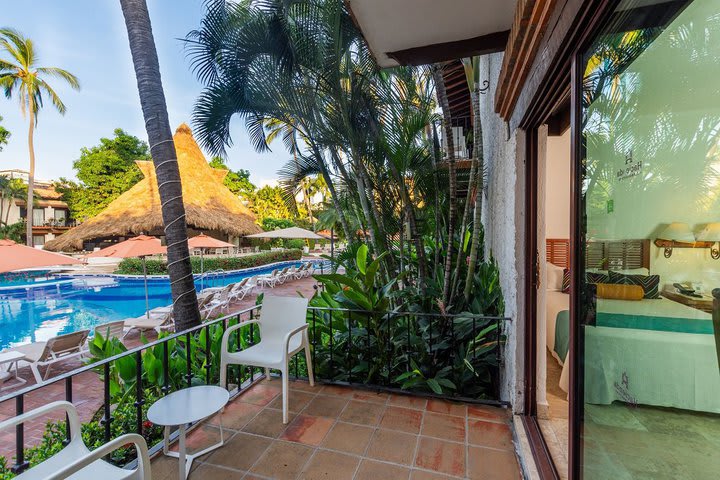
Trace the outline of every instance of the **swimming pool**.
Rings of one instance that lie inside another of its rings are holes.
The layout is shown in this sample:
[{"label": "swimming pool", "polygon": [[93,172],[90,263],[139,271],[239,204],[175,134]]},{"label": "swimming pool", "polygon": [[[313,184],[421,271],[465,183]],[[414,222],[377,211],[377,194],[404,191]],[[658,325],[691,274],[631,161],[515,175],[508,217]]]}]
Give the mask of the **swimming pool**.
[{"label": "swimming pool", "polygon": [[[7,284],[0,290],[0,349],[15,345],[46,340],[54,336],[83,329],[92,329],[96,325],[110,321],[141,316],[145,310],[145,291],[142,277],[111,275],[85,275],[55,277],[44,283],[33,283],[30,289]],[[204,282],[204,287],[221,286],[237,282],[247,277],[270,273],[273,269],[299,265],[303,262],[287,261],[250,269],[207,274],[202,280],[199,275],[195,278],[196,289],[200,290],[200,284]],[[169,280],[166,276],[158,277],[148,277],[148,292],[150,308],[169,305],[171,300]]]}]

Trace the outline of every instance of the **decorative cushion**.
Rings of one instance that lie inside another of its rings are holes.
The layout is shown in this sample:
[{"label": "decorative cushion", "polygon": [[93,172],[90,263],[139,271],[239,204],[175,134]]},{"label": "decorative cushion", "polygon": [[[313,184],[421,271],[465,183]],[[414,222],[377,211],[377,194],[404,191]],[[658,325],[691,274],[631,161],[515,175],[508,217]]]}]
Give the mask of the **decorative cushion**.
[{"label": "decorative cushion", "polygon": [[598,271],[592,272],[594,271],[586,271],[586,283],[591,284],[609,284],[610,282],[609,274],[606,272]]},{"label": "decorative cushion", "polygon": [[561,291],[563,284],[563,277],[564,269],[560,267],[549,262],[546,262],[547,284],[547,291]]},{"label": "decorative cushion", "polygon": [[611,270],[609,273],[610,284],[631,285],[637,285],[643,288],[644,292],[644,298],[649,299],[660,299],[659,288],[660,279],[659,275],[628,275],[620,273]]},{"label": "decorative cushion", "polygon": [[566,268],[563,271],[562,288],[562,292],[565,293],[569,293],[570,291],[570,285],[571,281],[570,270]]},{"label": "decorative cushion", "polygon": [[608,299],[629,300],[638,301],[644,299],[645,293],[642,287],[638,285],[630,285],[614,284],[598,283],[596,290],[598,298]]}]

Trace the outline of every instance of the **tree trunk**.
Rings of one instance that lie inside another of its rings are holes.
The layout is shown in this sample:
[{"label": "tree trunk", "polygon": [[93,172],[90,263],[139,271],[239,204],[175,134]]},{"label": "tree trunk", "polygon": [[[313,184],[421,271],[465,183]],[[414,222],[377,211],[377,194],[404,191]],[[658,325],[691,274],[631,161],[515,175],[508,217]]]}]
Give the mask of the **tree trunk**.
[{"label": "tree trunk", "polygon": [[484,187],[484,148],[482,136],[482,127],[479,104],[479,82],[476,82],[477,88],[473,101],[474,120],[474,156],[477,160],[476,185],[475,211],[474,214],[472,240],[464,292],[465,301],[469,301],[470,294],[472,290],[474,275],[479,253],[479,239],[482,226],[481,218],[482,216],[482,198]]},{"label": "tree trunk", "polygon": [[168,269],[171,285],[175,326],[176,332],[200,325],[200,316],[192,273],[187,240],[187,230],[181,183],[175,148],[168,119],[167,108],[161,81],[159,66],[148,10],[145,0],[120,0],[125,20],[143,114],[150,145],[150,150],[157,178],[167,245]]},{"label": "tree trunk", "polygon": [[26,245],[33,247],[33,235],[32,231],[33,223],[34,188],[35,170],[34,138],[35,116],[35,108],[32,100],[30,100],[28,109],[29,113],[28,147],[29,151],[29,172],[26,205]]},{"label": "tree trunk", "polygon": [[440,244],[441,240],[440,229],[440,184],[438,176],[438,163],[437,159],[438,153],[438,147],[437,134],[434,126],[428,125],[428,141],[430,145],[433,170],[433,179],[435,191],[434,207],[435,237],[434,261],[433,266],[433,279],[435,276],[436,266],[440,264]]},{"label": "tree trunk", "polygon": [[[312,146],[313,152],[320,159],[320,163],[322,166],[322,174],[330,193],[334,208],[336,209],[344,233],[347,241],[350,242],[355,238],[354,232],[352,232],[346,219],[344,211],[339,201],[335,187],[319,150],[316,146]],[[337,154],[331,150],[331,154],[334,162],[339,163],[339,159],[334,158]]]},{"label": "tree trunk", "polygon": [[455,219],[457,199],[457,184],[453,133],[452,129],[450,108],[440,65],[435,65],[432,69],[433,78],[435,83],[437,96],[443,115],[443,123],[448,153],[449,191],[448,225],[447,223],[448,234],[446,250],[446,256],[444,264],[444,273],[443,294],[442,298],[443,308],[447,308],[450,298],[450,294],[452,263],[452,255],[455,230]]},{"label": "tree trunk", "polygon": [[[418,234],[416,217],[409,194],[406,187],[404,180],[396,166],[392,161],[389,161],[390,170],[398,183],[403,204],[404,215],[407,219],[410,231],[411,240],[415,245],[416,253],[418,261],[418,287],[422,292],[425,286],[425,281],[427,277],[427,264],[422,237]],[[401,222],[401,229],[400,242],[402,251],[402,234],[404,222]]]}]

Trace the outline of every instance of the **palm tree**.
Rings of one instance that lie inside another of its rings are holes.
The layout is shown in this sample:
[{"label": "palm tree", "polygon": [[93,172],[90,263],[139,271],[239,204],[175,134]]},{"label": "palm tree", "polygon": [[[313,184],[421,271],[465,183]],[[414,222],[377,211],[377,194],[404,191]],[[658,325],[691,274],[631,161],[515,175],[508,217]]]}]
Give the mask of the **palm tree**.
[{"label": "palm tree", "polygon": [[457,198],[457,184],[454,141],[452,128],[450,108],[442,72],[442,66],[437,64],[432,67],[432,73],[436,89],[437,99],[442,111],[444,132],[448,157],[449,187],[449,209],[447,217],[447,228],[448,234],[447,239],[446,254],[444,262],[444,276],[442,296],[442,301],[444,308],[447,308],[450,297],[453,243],[455,234],[455,222]]},{"label": "palm tree", "polygon": [[181,331],[200,324],[200,317],[190,261],[187,239],[187,230],[181,183],[175,148],[171,132],[150,19],[145,0],[120,0],[128,34],[129,41],[151,153],[157,177],[167,246],[168,263],[176,331]]},{"label": "palm tree", "polygon": [[23,116],[27,116],[29,120],[28,140],[29,158],[29,174],[27,190],[26,240],[28,246],[32,246],[33,242],[32,231],[32,218],[34,194],[35,164],[34,141],[34,130],[37,125],[37,117],[40,109],[43,105],[43,95],[49,97],[54,107],[63,116],[67,108],[45,78],[53,77],[64,81],[77,91],[80,87],[77,77],[65,70],[54,67],[40,67],[36,65],[37,59],[33,42],[14,29],[4,27],[0,32],[0,50],[9,56],[9,60],[0,59],[0,86],[4,91],[6,97],[11,98],[13,94],[17,94]]},{"label": "palm tree", "polygon": [[473,157],[463,222],[463,229],[467,219],[467,215],[471,201],[471,192],[474,186],[475,195],[473,225],[473,229],[471,237],[471,246],[469,256],[468,266],[463,293],[466,302],[469,302],[480,248],[480,235],[482,228],[481,214],[482,210],[482,198],[484,186],[485,169],[484,162],[484,151],[482,135],[482,124],[479,99],[482,91],[479,68],[480,60],[479,56],[463,59],[463,63],[470,92],[473,112]]}]

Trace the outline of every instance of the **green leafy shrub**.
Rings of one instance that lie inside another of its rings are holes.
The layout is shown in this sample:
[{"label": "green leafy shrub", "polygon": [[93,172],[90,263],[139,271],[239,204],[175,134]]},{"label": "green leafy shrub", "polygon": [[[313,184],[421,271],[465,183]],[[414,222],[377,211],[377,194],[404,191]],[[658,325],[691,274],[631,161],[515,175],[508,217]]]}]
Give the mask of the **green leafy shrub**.
[{"label": "green leafy shrub", "polygon": [[[502,316],[504,308],[499,283],[499,272],[494,262],[484,262],[480,264],[474,280],[476,294],[471,306],[464,312],[454,316],[445,316],[438,312],[422,315],[424,305],[415,296],[394,288],[403,278],[402,274],[385,283],[380,270],[382,256],[371,261],[366,244],[345,252],[335,263],[345,268],[345,274],[314,275],[324,288],[310,302],[310,306],[342,310],[309,312],[310,334],[315,346],[316,371],[319,377],[342,381],[349,381],[391,386],[408,390],[491,399],[497,395],[499,369],[497,357],[503,339],[496,319],[479,316]],[[441,287],[432,283],[426,286],[425,295],[434,295]]]},{"label": "green leafy shrub", "polygon": [[[203,259],[204,271],[221,270],[235,270],[256,267],[282,261],[287,261],[300,260],[302,257],[302,249],[291,250],[268,252],[238,257],[212,257]],[[128,258],[121,261],[115,273],[127,275],[143,275],[142,263],[141,259],[135,258]],[[146,267],[148,275],[167,275],[167,262],[163,260],[152,260],[146,260]],[[191,259],[193,273],[201,273],[201,259],[194,255]]]}]

